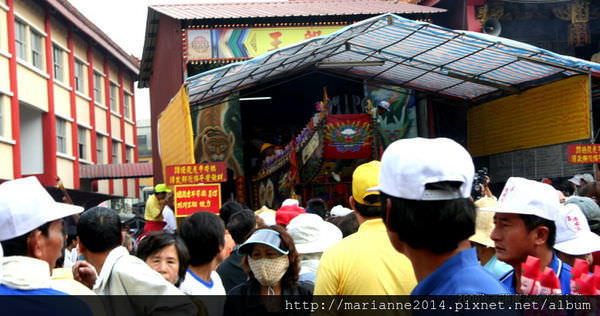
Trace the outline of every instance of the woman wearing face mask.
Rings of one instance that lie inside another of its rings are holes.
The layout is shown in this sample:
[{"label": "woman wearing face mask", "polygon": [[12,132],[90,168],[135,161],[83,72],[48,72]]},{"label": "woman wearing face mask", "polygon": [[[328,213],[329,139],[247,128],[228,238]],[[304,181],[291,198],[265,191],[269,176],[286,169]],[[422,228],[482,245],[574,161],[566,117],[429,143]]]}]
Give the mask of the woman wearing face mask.
[{"label": "woman wearing face mask", "polygon": [[[261,315],[272,312],[282,312],[282,301],[270,299],[269,296],[279,296],[298,295],[308,300],[313,294],[308,284],[298,281],[300,267],[299,262],[299,256],[295,248],[293,240],[287,231],[279,226],[270,226],[256,229],[250,236],[246,242],[240,246],[238,252],[244,256],[242,263],[248,273],[249,279],[229,291],[225,308],[225,315]],[[263,299],[257,299],[256,295],[262,295]]]}]

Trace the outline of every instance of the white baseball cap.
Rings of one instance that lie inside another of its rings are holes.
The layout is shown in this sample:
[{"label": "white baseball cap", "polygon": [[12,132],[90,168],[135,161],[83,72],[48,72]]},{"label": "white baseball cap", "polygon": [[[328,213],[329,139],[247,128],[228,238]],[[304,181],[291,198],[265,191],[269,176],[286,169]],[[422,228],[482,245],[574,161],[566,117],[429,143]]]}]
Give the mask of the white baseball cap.
[{"label": "white baseball cap", "polygon": [[498,201],[497,207],[487,208],[481,208],[482,211],[491,211],[499,213],[508,213],[530,215],[535,215],[545,219],[555,221],[559,211],[560,205],[560,201],[555,189],[551,186],[547,184],[519,177],[510,177],[506,183]]},{"label": "white baseball cap", "polygon": [[349,214],[353,212],[353,210],[348,208],[346,208],[341,205],[336,205],[331,209],[330,214],[333,217],[344,216]]},{"label": "white baseball cap", "polygon": [[561,206],[556,221],[556,241],[554,248],[564,253],[577,256],[592,253],[600,250],[600,237],[591,231],[586,218],[580,208],[575,204],[567,204]]},{"label": "white baseball cap", "polygon": [[56,202],[52,198],[40,183],[36,177],[29,177],[5,182],[0,185],[0,228],[0,240],[8,240],[20,236],[33,230],[46,223],[74,214],[80,213],[84,210],[83,207]]},{"label": "white baseball cap", "polygon": [[[448,200],[462,198],[466,198],[470,196],[475,172],[474,165],[471,157],[464,147],[449,138],[435,138],[431,139],[419,138],[397,140],[387,147],[382,156],[379,180],[379,186],[369,189],[369,191],[380,191],[393,197],[415,200]],[[459,191],[426,190],[425,185],[444,181],[454,181],[462,183]]]},{"label": "white baseball cap", "polygon": [[342,240],[343,236],[342,233],[338,227],[330,223],[323,220],[320,216],[315,214],[303,213],[293,218],[286,227],[287,230],[292,237],[296,248],[299,254],[319,253],[323,252],[338,242]]},{"label": "white baseball cap", "polygon": [[570,182],[576,185],[581,185],[582,174],[575,174],[574,176],[567,180]]},{"label": "white baseball cap", "polygon": [[381,107],[387,111],[391,110],[390,109],[390,103],[384,100],[383,100],[379,102],[378,106]]}]

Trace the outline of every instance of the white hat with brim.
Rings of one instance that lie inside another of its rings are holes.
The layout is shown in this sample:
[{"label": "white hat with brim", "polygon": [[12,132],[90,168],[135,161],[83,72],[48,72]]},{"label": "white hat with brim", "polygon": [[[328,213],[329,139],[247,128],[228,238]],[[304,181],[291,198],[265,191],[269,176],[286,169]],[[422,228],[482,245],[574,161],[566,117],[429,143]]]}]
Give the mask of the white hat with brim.
[{"label": "white hat with brim", "polygon": [[313,214],[305,213],[297,216],[290,221],[286,228],[292,237],[294,241],[298,253],[302,254],[319,253],[323,252],[341,240],[342,240],[343,235],[339,228],[332,224],[323,220],[319,215]]},{"label": "white hat with brim", "polygon": [[482,211],[489,211],[499,213],[505,213],[529,215],[534,215],[549,220],[554,221],[558,214],[560,206],[560,202],[555,189],[550,185],[543,183],[518,177],[510,177],[507,181],[501,194],[496,207],[483,207],[479,209]]},{"label": "white hat with brim", "polygon": [[83,207],[57,202],[50,196],[46,190],[34,176],[5,182],[0,185],[0,228],[0,240],[8,240],[22,235],[28,233],[46,223],[72,215],[80,213],[84,210]]},{"label": "white hat with brim", "polygon": [[575,204],[567,204],[562,206],[556,221],[556,241],[554,248],[564,253],[577,256],[592,253],[600,250],[600,237],[591,231],[585,216],[579,207]]}]

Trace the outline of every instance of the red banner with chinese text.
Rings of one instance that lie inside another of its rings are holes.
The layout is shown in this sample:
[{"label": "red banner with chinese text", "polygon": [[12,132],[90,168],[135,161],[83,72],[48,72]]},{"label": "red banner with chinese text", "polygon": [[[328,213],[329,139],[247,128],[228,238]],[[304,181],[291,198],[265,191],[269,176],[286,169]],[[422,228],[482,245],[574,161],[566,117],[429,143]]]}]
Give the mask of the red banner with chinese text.
[{"label": "red banner with chinese text", "polygon": [[600,163],[600,144],[577,144],[573,145],[567,145],[568,155],[568,162],[574,164],[596,163]]},{"label": "red banner with chinese text", "polygon": [[328,115],[325,130],[325,144],[324,157],[327,159],[353,159],[370,158],[372,155],[371,140],[371,117],[367,114],[341,114],[337,115]]},{"label": "red banner with chinese text", "polygon": [[176,165],[170,165],[166,167],[166,183],[168,186],[188,184],[210,183],[221,182],[227,182],[227,168],[225,162],[213,162],[211,163]]},{"label": "red banner with chinese text", "polygon": [[191,215],[196,212],[202,211],[206,211],[214,213],[218,213],[221,207],[221,191],[220,184],[198,184],[194,185],[181,185],[175,186],[174,197],[175,217],[186,217]]}]

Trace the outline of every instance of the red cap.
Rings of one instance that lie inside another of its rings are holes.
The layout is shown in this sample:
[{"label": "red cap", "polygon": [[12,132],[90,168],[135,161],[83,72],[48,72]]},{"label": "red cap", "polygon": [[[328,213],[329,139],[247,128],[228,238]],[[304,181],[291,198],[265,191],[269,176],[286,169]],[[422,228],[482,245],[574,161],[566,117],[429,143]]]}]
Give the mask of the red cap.
[{"label": "red cap", "polygon": [[305,209],[299,207],[295,205],[288,205],[280,208],[276,213],[276,224],[287,226],[291,220],[301,213],[306,213]]}]

